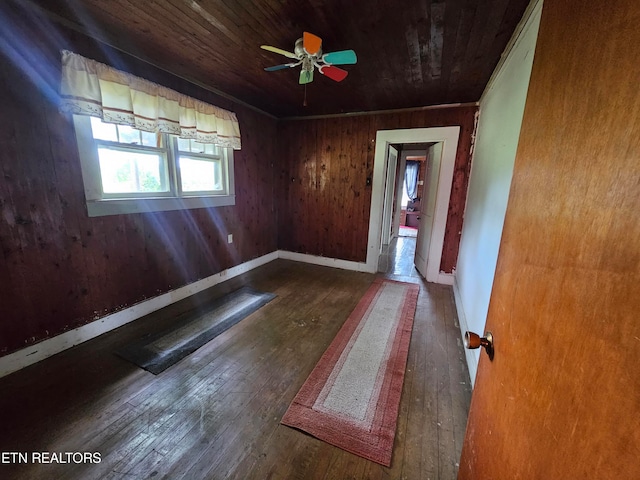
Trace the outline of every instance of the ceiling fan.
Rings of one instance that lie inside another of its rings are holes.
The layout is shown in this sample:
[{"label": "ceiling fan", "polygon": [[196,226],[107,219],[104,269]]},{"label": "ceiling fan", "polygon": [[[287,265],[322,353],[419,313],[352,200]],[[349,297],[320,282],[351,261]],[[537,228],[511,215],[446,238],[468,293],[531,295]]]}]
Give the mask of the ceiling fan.
[{"label": "ceiling fan", "polygon": [[333,65],[340,65],[355,64],[357,61],[357,56],[353,50],[346,50],[323,54],[322,51],[322,39],[314,34],[308,32],[304,32],[303,37],[295,41],[294,52],[289,52],[275,47],[264,45],[260,45],[263,49],[280,54],[296,61],[288,63],[265,68],[266,71],[276,71],[295,67],[299,65],[302,66],[299,79],[299,84],[307,84],[313,81],[314,68],[317,68],[320,73],[337,82],[344,80],[349,72]]}]

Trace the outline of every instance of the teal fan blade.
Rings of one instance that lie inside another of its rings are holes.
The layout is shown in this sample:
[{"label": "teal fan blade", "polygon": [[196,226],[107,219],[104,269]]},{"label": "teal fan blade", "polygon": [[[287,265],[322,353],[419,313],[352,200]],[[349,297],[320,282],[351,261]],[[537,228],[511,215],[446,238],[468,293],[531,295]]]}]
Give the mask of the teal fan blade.
[{"label": "teal fan blade", "polygon": [[323,55],[322,60],[326,63],[334,65],[340,65],[353,64],[357,63],[357,58],[356,53],[352,50],[345,50],[329,53]]}]

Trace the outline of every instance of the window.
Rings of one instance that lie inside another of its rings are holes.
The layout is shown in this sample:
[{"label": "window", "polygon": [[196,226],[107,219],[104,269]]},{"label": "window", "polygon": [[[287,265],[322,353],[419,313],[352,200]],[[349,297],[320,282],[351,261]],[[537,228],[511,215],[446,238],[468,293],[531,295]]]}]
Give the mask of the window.
[{"label": "window", "polygon": [[73,115],[89,216],[235,205],[233,150],[241,150],[239,123],[234,113],[68,51],[62,50],[62,79],[60,87],[60,111]]},{"label": "window", "polygon": [[146,132],[129,126],[103,122],[100,118],[81,115],[73,116],[80,156],[89,216],[221,206],[235,204],[233,173],[233,149],[182,138],[170,134]]}]

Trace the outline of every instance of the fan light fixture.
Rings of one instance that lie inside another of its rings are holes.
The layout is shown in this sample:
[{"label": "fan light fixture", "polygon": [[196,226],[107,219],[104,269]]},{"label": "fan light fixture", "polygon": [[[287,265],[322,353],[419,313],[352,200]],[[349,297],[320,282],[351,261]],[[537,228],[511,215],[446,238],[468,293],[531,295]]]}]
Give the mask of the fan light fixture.
[{"label": "fan light fixture", "polygon": [[346,50],[323,54],[322,51],[322,39],[314,34],[308,32],[304,32],[303,37],[297,40],[294,47],[294,52],[289,52],[272,46],[262,45],[261,48],[284,56],[296,60],[292,62],[265,68],[266,71],[276,71],[295,67],[301,64],[301,70],[299,80],[299,84],[305,85],[313,81],[314,68],[320,73],[337,82],[344,80],[349,72],[333,65],[340,65],[355,64],[357,61],[357,56],[353,50]]}]

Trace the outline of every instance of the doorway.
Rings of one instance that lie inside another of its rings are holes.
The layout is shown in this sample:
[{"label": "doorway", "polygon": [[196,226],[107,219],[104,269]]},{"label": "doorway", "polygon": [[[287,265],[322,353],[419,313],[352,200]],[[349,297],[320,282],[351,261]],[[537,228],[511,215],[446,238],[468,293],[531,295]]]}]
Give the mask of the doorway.
[{"label": "doorway", "polygon": [[427,150],[431,144],[424,143],[420,144],[402,144],[398,146],[401,160],[396,171],[396,178],[394,182],[396,191],[396,202],[394,206],[394,219],[392,230],[394,236],[403,237],[416,237],[419,227],[419,223],[422,207],[425,203],[423,199],[424,195],[424,183],[428,170],[428,159]]},{"label": "doorway", "polygon": [[385,198],[382,228],[382,244],[381,253],[378,263],[378,272],[395,275],[419,277],[419,274],[414,267],[414,259],[422,209],[426,204],[426,197],[428,186],[425,181],[430,171],[428,150],[432,143],[390,144],[387,159],[387,165],[385,181]]},{"label": "doorway", "polygon": [[[425,254],[427,263],[423,272],[427,281],[446,284],[452,284],[453,276],[439,271],[440,262],[444,245],[444,236],[458,140],[460,130],[460,126],[393,130],[382,130],[377,132],[372,191],[367,257],[367,271],[377,271],[382,243],[383,213],[384,194],[386,182],[387,162],[387,153],[390,145],[437,143],[442,145],[442,153],[437,174],[434,169],[434,183],[435,187],[432,192],[434,205],[429,246]],[[399,230],[399,217],[396,218]]]}]

